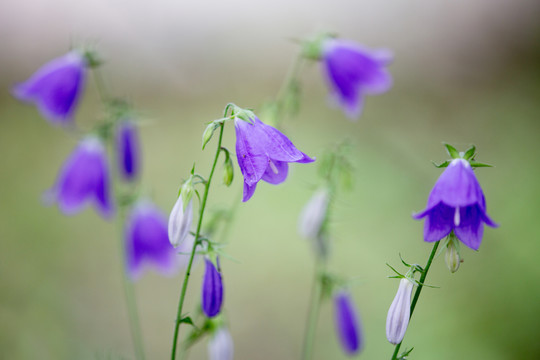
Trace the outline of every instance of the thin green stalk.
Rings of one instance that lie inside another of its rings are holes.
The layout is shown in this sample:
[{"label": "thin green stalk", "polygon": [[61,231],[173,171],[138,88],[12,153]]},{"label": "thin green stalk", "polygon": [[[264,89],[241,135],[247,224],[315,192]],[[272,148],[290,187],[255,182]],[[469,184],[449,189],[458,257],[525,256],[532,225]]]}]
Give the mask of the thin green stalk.
[{"label": "thin green stalk", "polygon": [[195,241],[192,248],[189,261],[183,283],[179,300],[177,314],[175,324],[175,328],[171,353],[171,360],[176,359],[176,353],[180,327],[182,318],[182,310],[184,302],[193,261],[197,246],[199,243],[199,239],[202,223],[204,213],[208,196],[208,194],[212,179],[221,150],[221,146],[224,128],[224,124],[220,123],[220,131],[217,148],[213,164],[207,181],[205,185],[205,189],[201,204],[198,222],[195,237]]},{"label": "thin green stalk", "polygon": [[314,269],[314,277],[312,285],[311,294],[310,299],[311,299],[309,307],[302,353],[302,359],[305,360],[311,359],[313,347],[313,343],[318,320],[322,296],[321,274],[324,260],[318,257]]},{"label": "thin green stalk", "polygon": [[[435,256],[437,249],[439,245],[439,241],[435,242],[423,272],[421,276],[419,281],[420,285],[418,285],[416,290],[411,304],[409,320],[412,316],[421,292],[430,267],[433,260]],[[401,342],[395,346],[395,349],[391,359],[396,360],[398,355],[399,350],[401,346],[402,342]]]}]

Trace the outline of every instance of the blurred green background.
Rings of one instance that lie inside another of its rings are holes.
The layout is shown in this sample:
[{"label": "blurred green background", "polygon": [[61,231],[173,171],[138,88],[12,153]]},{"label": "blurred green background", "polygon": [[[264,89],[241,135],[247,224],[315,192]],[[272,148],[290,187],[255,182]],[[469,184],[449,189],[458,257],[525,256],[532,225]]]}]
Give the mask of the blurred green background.
[{"label": "blurred green background", "polygon": [[[5,0],[0,5],[0,219],[0,359],[84,359],[133,358],[121,283],[121,258],[117,227],[100,219],[90,208],[72,218],[42,204],[42,193],[53,184],[59,168],[76,143],[72,135],[45,122],[34,108],[17,102],[8,93],[13,84],[24,79],[45,62],[66,52],[71,44],[92,44],[106,56],[104,71],[111,91],[132,101],[142,114],[143,186],[166,214],[173,206],[178,186],[196,160],[200,172],[207,174],[213,151],[200,151],[200,138],[206,122],[219,117],[227,101],[256,109],[276,93],[298,48],[290,39],[308,36],[319,30],[330,30],[371,47],[388,47],[396,53],[391,69],[396,84],[388,94],[368,98],[363,116],[353,124],[340,111],[327,107],[327,91],[318,65],[307,67],[302,75],[304,89],[300,114],[283,129],[302,151],[319,158],[324,148],[346,137],[354,144],[355,189],[338,197],[332,227],[334,234],[331,270],[356,279],[352,292],[362,319],[365,339],[364,359],[388,359],[394,348],[385,340],[385,318],[398,286],[385,262],[400,267],[398,252],[408,261],[424,264],[432,246],[422,241],[422,224],[409,216],[424,207],[430,189],[441,172],[429,163],[447,158],[441,143],[448,142],[463,150],[474,143],[480,151],[477,159],[497,167],[477,170],[491,217],[501,225],[498,229],[487,228],[479,252],[463,249],[465,261],[457,273],[449,274],[442,257],[435,260],[427,282],[441,288],[424,290],[403,345],[414,348],[411,359],[540,359],[540,241],[539,225],[540,85],[540,3],[523,0],[433,1],[283,1],[262,2],[234,1],[25,1]],[[238,262],[223,260],[226,297],[225,307],[235,345],[235,359],[299,359],[314,260],[309,245],[296,234],[297,216],[317,185],[316,165],[293,165],[288,181],[277,187],[262,182],[252,200],[240,206],[227,250]],[[136,285],[148,359],[168,358],[182,274],[164,279],[150,270]],[[345,359],[335,338],[331,304],[322,306],[315,347],[315,359]],[[92,78],[75,120],[86,129],[99,117],[101,110]],[[216,183],[210,194],[210,209],[225,206],[238,197],[242,182],[238,168],[232,189]],[[197,305],[203,268],[197,267],[193,274],[186,310]],[[191,351],[192,359],[207,358],[204,342]],[[234,130],[228,125],[224,146],[234,149]]]}]

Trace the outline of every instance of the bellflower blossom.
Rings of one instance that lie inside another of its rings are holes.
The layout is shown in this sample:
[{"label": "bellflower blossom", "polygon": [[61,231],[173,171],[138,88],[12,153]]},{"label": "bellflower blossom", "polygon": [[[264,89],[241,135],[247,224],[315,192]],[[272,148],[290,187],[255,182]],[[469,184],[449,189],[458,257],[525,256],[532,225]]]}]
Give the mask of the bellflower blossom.
[{"label": "bellflower blossom", "polygon": [[118,125],[116,131],[116,142],[118,162],[120,172],[124,179],[128,181],[134,180],[139,175],[140,153],[140,148],[136,124],[128,120],[123,120]]},{"label": "bellflower blossom", "polygon": [[223,287],[221,274],[216,268],[210,259],[206,258],[205,261],[205,271],[202,286],[202,309],[206,316],[210,318],[218,315],[221,309],[223,298]]},{"label": "bellflower blossom", "polygon": [[235,121],[236,141],[236,150],[238,163],[244,178],[243,202],[251,198],[255,191],[257,184],[261,179],[271,184],[279,184],[286,180],[288,173],[288,162],[309,163],[315,160],[298,150],[290,140],[278,130],[271,126],[265,124],[256,117],[254,117],[251,123],[237,118]]},{"label": "bellflower blossom", "polygon": [[399,288],[387,314],[386,327],[386,336],[389,342],[395,345],[401,342],[403,339],[409,323],[410,316],[411,296],[414,285],[408,278],[402,278],[400,281]]},{"label": "bellflower blossom", "polygon": [[493,227],[499,226],[487,215],[484,194],[468,161],[464,159],[458,158],[451,161],[434,186],[428,198],[426,209],[412,217],[416,219],[426,218],[424,228],[424,241],[429,242],[436,242],[453,232],[460,241],[473,250],[478,250],[483,236],[483,224]]},{"label": "bellflower blossom", "polygon": [[136,280],[141,276],[145,263],[153,265],[162,275],[172,276],[178,268],[178,258],[175,250],[168,240],[166,216],[154,205],[147,201],[139,201],[132,210],[127,221],[125,231],[125,244],[127,272],[132,279]]},{"label": "bellflower blossom", "polygon": [[322,58],[324,70],[330,89],[333,98],[336,102],[350,118],[355,119],[359,117],[363,108],[364,96],[381,94],[389,90],[392,86],[392,77],[385,67],[392,63],[393,57],[390,51],[385,49],[369,50],[354,42],[332,38],[329,38],[322,43]]},{"label": "bellflower blossom", "polygon": [[66,161],[60,171],[56,182],[52,189],[46,193],[47,201],[58,203],[59,208],[64,214],[69,215],[75,214],[82,209],[86,202],[92,200],[103,217],[110,217],[113,212],[113,206],[111,198],[111,191],[110,176],[107,161],[107,157],[105,148],[101,140],[95,137],[87,137],[81,141]]},{"label": "bellflower blossom", "polygon": [[45,118],[50,122],[57,125],[64,125],[72,122],[74,113],[85,83],[87,63],[83,55],[76,51],[72,51],[65,55],[55,59],[44,65],[38,70],[26,81],[15,86],[12,91],[13,95],[20,100],[28,102],[34,103]]},{"label": "bellflower blossom", "polygon": [[357,353],[362,348],[362,338],[361,331],[357,315],[352,301],[349,294],[343,291],[337,294],[334,298],[335,316],[335,324],[338,337],[345,352],[350,355]]},{"label": "bellflower blossom", "polygon": [[213,334],[208,343],[208,354],[210,360],[232,360],[234,355],[234,346],[232,338],[229,332],[225,326],[222,326]]},{"label": "bellflower blossom", "polygon": [[193,214],[193,202],[191,198],[184,210],[183,196],[179,196],[171,212],[169,217],[168,228],[168,234],[170,243],[175,247],[179,246],[188,235],[192,224]]}]

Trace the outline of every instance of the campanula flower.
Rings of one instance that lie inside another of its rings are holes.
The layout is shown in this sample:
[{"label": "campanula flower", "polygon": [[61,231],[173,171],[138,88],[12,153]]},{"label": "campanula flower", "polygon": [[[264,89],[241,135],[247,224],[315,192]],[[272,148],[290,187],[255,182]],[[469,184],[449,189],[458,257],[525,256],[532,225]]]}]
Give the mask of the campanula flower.
[{"label": "campanula flower", "polygon": [[235,119],[236,141],[236,150],[238,163],[244,178],[243,202],[251,198],[256,188],[257,184],[261,179],[271,184],[279,184],[286,180],[288,172],[288,162],[309,163],[315,160],[298,150],[288,138],[278,130],[271,126],[265,124],[255,116],[250,122],[239,119]]},{"label": "campanula flower", "polygon": [[113,206],[111,198],[111,191],[110,176],[107,161],[107,157],[105,148],[101,140],[95,137],[87,137],[81,141],[63,165],[60,171],[56,182],[52,189],[46,194],[47,198],[52,202],[56,202],[63,213],[67,215],[71,215],[80,211],[88,201],[92,201],[103,217],[108,217],[112,215],[113,211]]},{"label": "campanula flower", "polygon": [[179,196],[170,214],[168,224],[168,234],[170,243],[175,247],[179,246],[184,240],[188,235],[192,224],[193,214],[193,202],[191,198],[184,210],[183,196]]},{"label": "campanula flower", "polygon": [[338,337],[345,352],[350,355],[357,353],[362,348],[362,338],[361,331],[357,315],[352,300],[348,292],[342,291],[335,295],[334,299],[335,321],[336,329]]},{"label": "campanula flower", "polygon": [[473,250],[478,250],[482,239],[484,223],[493,228],[499,226],[491,220],[486,211],[486,204],[483,192],[472,168],[468,161],[459,157],[451,161],[434,186],[428,198],[426,209],[419,213],[414,215],[414,219],[426,218],[424,228],[424,240],[428,242],[435,242],[447,236],[452,230],[460,241]]},{"label": "campanula flower", "polygon": [[401,342],[403,339],[409,323],[410,316],[411,296],[414,285],[408,278],[402,278],[400,281],[399,288],[387,314],[386,327],[386,336],[389,342],[395,345]]},{"label": "campanula flower", "polygon": [[322,56],[323,68],[333,99],[351,119],[355,119],[359,117],[362,111],[364,102],[364,96],[381,94],[389,90],[392,85],[392,77],[385,67],[389,65],[393,59],[391,52],[385,49],[370,50],[354,42],[332,38],[327,38],[322,45]]},{"label": "campanula flower", "polygon": [[141,276],[145,264],[153,265],[162,275],[172,276],[178,268],[178,259],[175,248],[169,243],[167,231],[167,223],[165,215],[154,205],[148,201],[139,201],[132,210],[127,220],[125,231],[125,244],[127,272],[132,279],[137,279]]},{"label": "campanula flower", "polygon": [[225,326],[222,326],[213,334],[208,343],[208,352],[210,360],[232,360],[234,355],[234,346],[232,338],[229,332]]},{"label": "campanula flower", "polygon": [[206,258],[205,261],[205,270],[202,287],[202,307],[203,311],[207,317],[213,317],[219,314],[222,305],[223,297],[223,287],[221,274],[216,268],[210,259]]},{"label": "campanula flower", "polygon": [[50,123],[64,125],[72,122],[74,113],[85,83],[87,63],[83,55],[75,51],[73,51],[61,57],[53,60],[43,66],[26,81],[15,86],[12,91],[14,96],[23,101],[34,103],[42,114]]},{"label": "campanula flower", "polygon": [[128,120],[123,120],[118,125],[116,131],[116,140],[117,160],[120,170],[119,168],[121,174],[125,180],[130,181],[134,180],[139,175],[140,153],[139,141],[136,124]]}]

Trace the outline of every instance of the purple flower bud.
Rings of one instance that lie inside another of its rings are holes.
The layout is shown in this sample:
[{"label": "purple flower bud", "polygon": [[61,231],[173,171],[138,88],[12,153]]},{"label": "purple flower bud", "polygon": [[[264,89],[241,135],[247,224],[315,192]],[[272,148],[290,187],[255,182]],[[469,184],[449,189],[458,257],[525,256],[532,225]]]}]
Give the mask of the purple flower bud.
[{"label": "purple flower bud", "polygon": [[125,241],[127,270],[130,277],[135,280],[141,276],[145,263],[152,264],[162,275],[172,276],[178,270],[178,259],[175,249],[168,241],[167,226],[166,218],[161,211],[148,201],[137,202],[127,220],[125,232]]},{"label": "purple flower bud", "polygon": [[171,212],[169,217],[168,228],[168,233],[169,239],[171,244],[175,247],[179,246],[188,235],[192,224],[193,214],[193,202],[191,199],[184,210],[183,196],[179,196]]},{"label": "purple flower bud", "polygon": [[140,149],[137,129],[134,123],[128,120],[124,120],[119,123],[116,134],[116,141],[118,161],[120,172],[125,180],[132,181],[139,175],[139,165]]},{"label": "purple flower bud", "polygon": [[223,326],[217,330],[210,339],[208,346],[208,352],[210,360],[232,360],[234,353],[234,346],[232,338],[227,328]]},{"label": "purple flower bud", "polygon": [[385,67],[389,65],[393,59],[391,52],[385,49],[369,50],[354,42],[332,38],[328,38],[323,44],[322,53],[323,64],[328,83],[333,97],[337,103],[350,118],[358,118],[362,111],[365,95],[372,95],[381,94],[389,90],[392,85],[392,79]]},{"label": "purple flower bud", "polygon": [[424,241],[429,242],[435,242],[447,236],[452,231],[465,245],[474,250],[478,250],[482,240],[484,223],[492,227],[499,226],[491,220],[487,214],[484,194],[468,161],[459,158],[452,161],[438,179],[429,196],[426,208],[420,213],[413,216],[416,220],[426,217],[424,228]]},{"label": "purple flower bud", "polygon": [[80,53],[73,51],[59,58],[53,60],[43,66],[26,81],[15,86],[12,91],[14,96],[20,100],[36,104],[43,116],[51,123],[64,125],[72,122],[75,109],[84,85],[86,74],[86,62],[84,58]]},{"label": "purple flower bud", "polygon": [[362,338],[361,331],[355,309],[349,293],[342,291],[337,294],[334,298],[335,314],[335,323],[338,336],[344,350],[347,354],[352,355],[358,352],[362,346]]},{"label": "purple flower bud", "polygon": [[256,188],[257,184],[261,179],[271,184],[279,184],[286,180],[288,172],[288,162],[308,163],[316,161],[302,152],[298,150],[288,138],[275,128],[265,124],[255,117],[252,123],[238,119],[235,120],[236,139],[236,150],[238,163],[244,178],[244,184],[243,201],[245,202],[251,198]]},{"label": "purple flower bud", "polygon": [[111,201],[110,186],[110,177],[107,162],[106,152],[103,143],[97,138],[93,137],[89,137],[81,141],[66,161],[60,171],[56,182],[52,189],[46,194],[51,202],[57,202],[61,211],[67,215],[75,214],[82,209],[86,202],[93,201],[99,211],[103,217],[108,217],[112,215],[113,211],[113,206]]},{"label": "purple flower bud", "polygon": [[410,316],[411,296],[414,285],[410,280],[405,278],[401,279],[397,293],[392,303],[388,312],[386,324],[386,336],[389,342],[395,345],[402,341],[408,326]]},{"label": "purple flower bud", "polygon": [[216,268],[211,260],[207,258],[205,260],[205,270],[202,287],[202,308],[207,317],[213,317],[219,314],[222,305],[223,297],[223,287],[221,275]]}]

